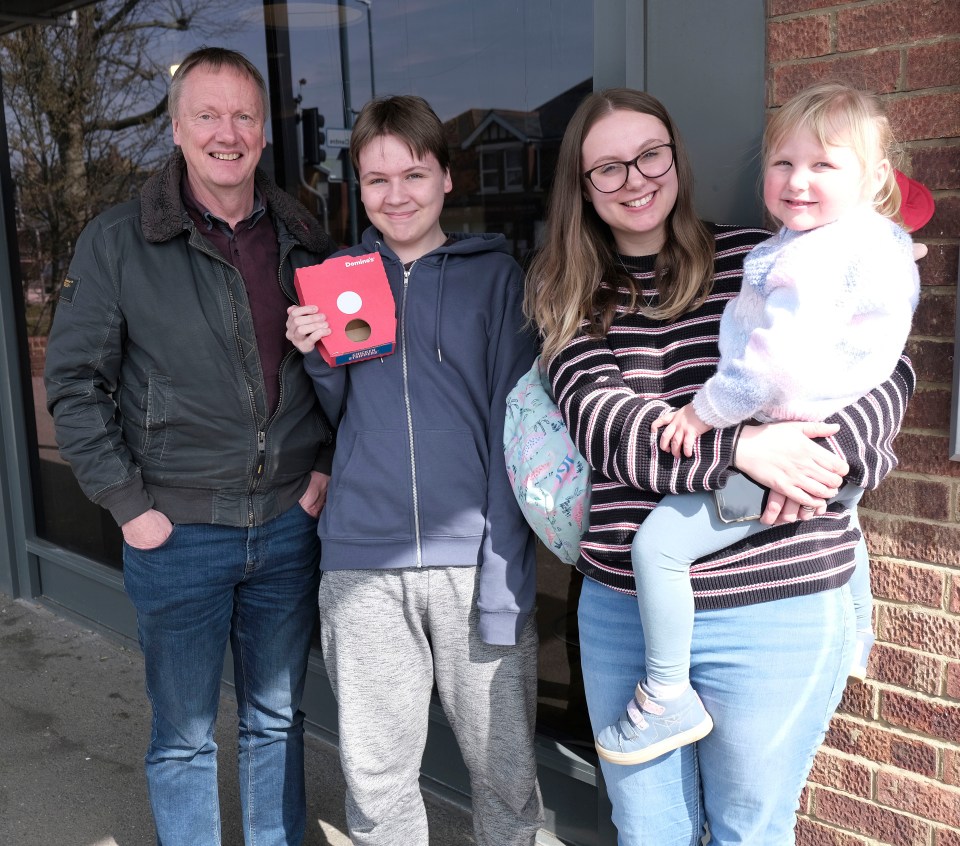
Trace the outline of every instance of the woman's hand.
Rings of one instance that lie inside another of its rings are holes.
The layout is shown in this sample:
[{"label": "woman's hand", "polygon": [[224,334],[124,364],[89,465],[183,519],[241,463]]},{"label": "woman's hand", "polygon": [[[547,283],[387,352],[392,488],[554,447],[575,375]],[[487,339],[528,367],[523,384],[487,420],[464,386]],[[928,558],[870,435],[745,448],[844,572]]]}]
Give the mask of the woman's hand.
[{"label": "woman's hand", "polygon": [[324,314],[319,312],[317,306],[312,305],[304,306],[291,306],[287,308],[286,336],[301,353],[305,354],[314,349],[319,341],[331,333],[328,323]]},{"label": "woman's hand", "polygon": [[760,522],[766,525],[776,525],[798,521],[805,521],[821,515],[826,512],[826,504],[818,507],[803,506],[798,502],[772,490],[768,493],[767,502],[763,515],[761,515]]},{"label": "woman's hand", "polygon": [[831,436],[839,430],[839,425],[813,422],[784,422],[744,427],[739,439],[734,460],[734,466],[771,491],[761,522],[768,525],[778,522],[792,522],[801,510],[812,509],[810,517],[822,512],[828,499],[836,495],[849,469],[847,462],[810,439]]}]

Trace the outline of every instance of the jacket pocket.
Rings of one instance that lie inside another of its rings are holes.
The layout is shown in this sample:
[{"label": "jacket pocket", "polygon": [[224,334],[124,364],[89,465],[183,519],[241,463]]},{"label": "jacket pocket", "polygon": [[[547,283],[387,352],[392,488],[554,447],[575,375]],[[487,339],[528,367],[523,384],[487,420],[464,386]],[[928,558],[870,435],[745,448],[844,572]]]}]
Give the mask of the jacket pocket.
[{"label": "jacket pocket", "polygon": [[170,377],[151,372],[146,386],[127,383],[123,385],[117,399],[121,414],[124,440],[133,449],[137,462],[144,465],[158,465],[164,456],[168,431],[168,420],[172,404],[171,395],[172,390]]},{"label": "jacket pocket", "polygon": [[435,537],[475,537],[483,534],[485,525],[487,477],[471,433],[465,430],[436,430],[418,432],[415,436],[415,447],[417,462],[417,486],[420,509],[422,534]]},{"label": "jacket pocket", "polygon": [[361,538],[371,540],[409,540],[413,535],[412,487],[408,445],[405,432],[400,431],[365,431],[357,434],[345,458],[341,458],[345,444],[338,441],[327,503],[321,513],[320,538],[342,539]]},{"label": "jacket pocket", "polygon": [[171,381],[169,377],[151,373],[148,380],[145,436],[143,453],[145,461],[158,463],[162,461],[168,433],[168,420],[171,404]]},{"label": "jacket pocket", "polygon": [[124,441],[132,451],[138,464],[145,465],[157,465],[164,458],[170,409],[172,405],[171,396],[172,389],[169,377],[152,373],[147,376],[147,385],[140,384],[128,378],[123,379],[115,395],[115,400],[119,409]]}]

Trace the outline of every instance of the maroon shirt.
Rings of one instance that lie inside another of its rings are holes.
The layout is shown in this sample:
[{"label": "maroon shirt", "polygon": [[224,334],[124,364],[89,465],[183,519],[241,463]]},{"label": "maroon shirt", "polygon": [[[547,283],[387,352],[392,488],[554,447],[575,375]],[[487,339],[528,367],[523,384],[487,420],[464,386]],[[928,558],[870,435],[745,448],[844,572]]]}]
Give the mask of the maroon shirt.
[{"label": "maroon shirt", "polygon": [[198,204],[185,177],[181,183],[181,194],[187,211],[198,228],[228,263],[237,269],[244,281],[252,317],[266,394],[268,415],[276,410],[280,393],[279,372],[282,359],[293,346],[285,337],[286,309],[290,304],[279,283],[279,245],[273,224],[262,197],[256,191],[252,213],[234,228]]}]

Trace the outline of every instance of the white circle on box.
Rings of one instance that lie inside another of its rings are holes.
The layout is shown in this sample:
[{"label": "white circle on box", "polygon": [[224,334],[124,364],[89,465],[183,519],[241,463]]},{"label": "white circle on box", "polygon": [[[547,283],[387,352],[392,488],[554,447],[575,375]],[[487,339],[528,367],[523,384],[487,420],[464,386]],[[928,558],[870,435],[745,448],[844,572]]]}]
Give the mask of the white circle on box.
[{"label": "white circle on box", "polygon": [[346,314],[355,314],[362,308],[362,299],[356,292],[350,291],[344,291],[338,297],[336,303],[340,312]]}]

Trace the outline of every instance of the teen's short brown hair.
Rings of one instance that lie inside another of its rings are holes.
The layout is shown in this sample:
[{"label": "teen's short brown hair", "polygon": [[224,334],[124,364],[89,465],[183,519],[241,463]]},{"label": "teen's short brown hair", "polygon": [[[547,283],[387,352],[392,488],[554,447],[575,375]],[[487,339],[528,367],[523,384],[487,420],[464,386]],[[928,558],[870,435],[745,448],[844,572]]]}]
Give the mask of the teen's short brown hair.
[{"label": "teen's short brown hair", "polygon": [[443,171],[449,171],[450,157],[443,124],[425,99],[414,95],[394,95],[374,99],[364,105],[351,132],[350,155],[354,168],[359,172],[359,154],[366,146],[377,138],[390,135],[402,140],[417,158],[424,159],[431,154],[435,157]]}]

